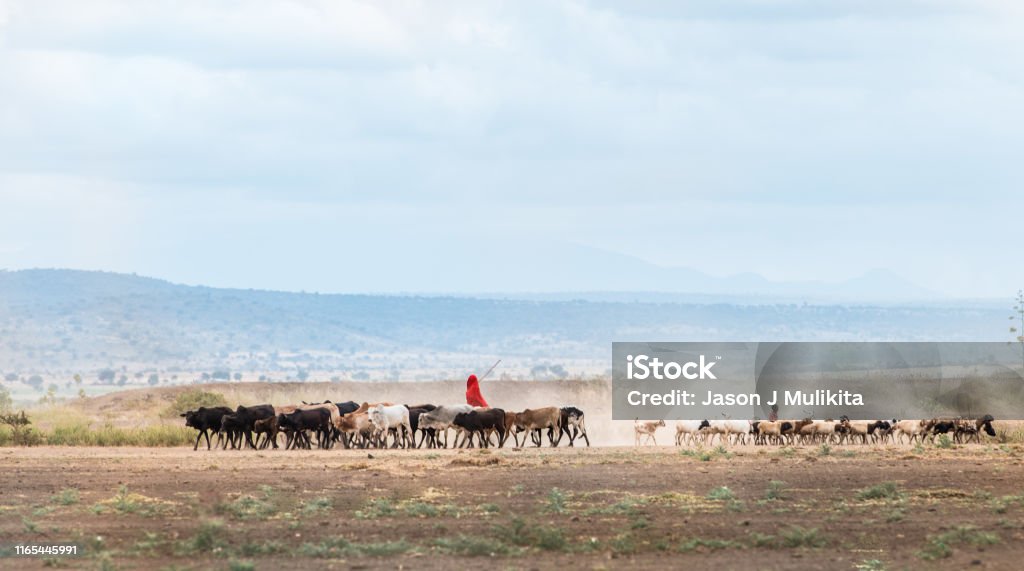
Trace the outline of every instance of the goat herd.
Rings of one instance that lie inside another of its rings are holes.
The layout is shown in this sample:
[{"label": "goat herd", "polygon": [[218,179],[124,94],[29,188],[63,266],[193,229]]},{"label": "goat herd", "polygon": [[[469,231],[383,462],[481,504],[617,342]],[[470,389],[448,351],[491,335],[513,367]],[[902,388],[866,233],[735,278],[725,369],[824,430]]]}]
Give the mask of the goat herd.
[{"label": "goat herd", "polygon": [[194,450],[205,435],[208,451],[211,447],[210,435],[218,436],[217,446],[224,448],[278,448],[279,435],[285,435],[285,449],[312,448],[314,440],[319,448],[330,449],[339,441],[344,448],[420,448],[425,442],[428,448],[448,447],[449,429],[454,429],[453,447],[473,447],[475,439],[479,447],[492,446],[491,436],[497,436],[496,445],[503,447],[508,437],[513,436],[517,447],[527,444],[527,434],[536,446],[541,446],[545,429],[550,446],[558,446],[564,436],[568,437],[568,445],[573,446],[576,438],[581,437],[590,446],[582,410],[572,406],[538,408],[516,412],[465,405],[405,405],[389,403],[327,402],[280,406],[269,405],[239,406],[234,410],[227,407],[202,407],[181,414],[187,427],[198,429]]},{"label": "goat herd", "polygon": [[[975,419],[955,418],[939,418],[916,420],[850,420],[846,415],[837,420],[814,420],[810,419],[765,421],[727,420],[677,421],[676,426],[675,443],[677,447],[686,444],[713,444],[716,435],[721,444],[745,444],[749,441],[756,445],[775,444],[842,444],[852,442],[883,444],[922,441],[926,438],[933,440],[940,435],[951,435],[955,443],[979,442],[982,430],[991,437],[997,435],[991,423],[995,420],[990,414]],[[666,426],[664,421],[637,421],[635,423],[635,445],[639,446],[643,437],[657,445],[655,434],[658,428]]]}]

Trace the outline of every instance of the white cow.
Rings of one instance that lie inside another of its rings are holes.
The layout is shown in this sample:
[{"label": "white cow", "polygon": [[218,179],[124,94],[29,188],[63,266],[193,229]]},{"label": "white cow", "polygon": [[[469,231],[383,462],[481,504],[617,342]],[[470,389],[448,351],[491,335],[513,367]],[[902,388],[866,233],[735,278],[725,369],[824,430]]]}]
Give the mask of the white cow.
[{"label": "white cow", "polygon": [[369,410],[370,421],[376,429],[378,434],[381,438],[382,444],[386,444],[387,434],[392,429],[396,430],[394,447],[398,447],[398,428],[402,431],[403,447],[409,447],[409,438],[412,433],[408,408],[403,405],[386,406],[380,403]]}]

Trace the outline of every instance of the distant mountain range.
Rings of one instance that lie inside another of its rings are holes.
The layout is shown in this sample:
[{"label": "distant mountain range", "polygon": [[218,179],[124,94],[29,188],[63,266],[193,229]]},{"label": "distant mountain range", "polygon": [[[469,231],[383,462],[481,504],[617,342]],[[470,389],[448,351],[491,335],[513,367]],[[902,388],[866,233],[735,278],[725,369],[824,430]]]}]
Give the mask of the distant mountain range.
[{"label": "distant mountain range", "polygon": [[[911,282],[888,270],[880,269],[872,270],[858,277],[838,282],[810,281],[772,281],[756,273],[742,273],[724,277],[715,277],[691,268],[659,266],[636,257],[583,246],[573,245],[558,248],[544,256],[534,258],[535,275],[557,274],[563,290],[592,291],[597,283],[602,291],[683,293],[719,296],[739,296],[762,300],[774,298],[801,298],[809,300],[841,302],[858,301],[879,301],[928,300],[944,297],[939,294]],[[515,288],[505,284],[504,291],[537,291],[538,286],[535,280]],[[521,266],[528,267],[530,262],[522,259]],[[514,254],[508,253],[499,260]]]},{"label": "distant mountain range", "polygon": [[[753,272],[718,277],[687,267],[661,266],[633,256],[575,244],[533,244],[529,242],[507,244],[489,241],[486,251],[468,253],[464,264],[439,271],[430,255],[423,255],[417,266],[405,267],[387,279],[398,289],[414,295],[426,291],[478,296],[478,292],[494,292],[488,295],[519,297],[524,294],[549,294],[564,295],[568,292],[657,292],[661,293],[740,297],[756,300],[795,299],[824,302],[913,301],[940,299],[944,296],[907,280],[888,270],[876,269],[854,278],[837,282],[813,281],[773,281]],[[416,290],[408,286],[410,282],[416,283]]]},{"label": "distant mountain range", "polygon": [[[795,284],[765,286],[756,297],[740,295],[744,288],[767,283],[753,275],[718,281],[680,270],[675,275],[733,285],[701,294],[643,292],[536,293],[465,297],[437,295],[363,295],[296,293],[187,286],[133,275],[69,270],[0,271],[0,374],[46,371],[146,370],[205,371],[216,369],[255,371],[335,371],[340,378],[445,378],[495,358],[506,358],[505,367],[553,366],[551,370],[573,372],[573,363],[591,363],[589,371],[602,370],[610,357],[610,342],[625,340],[1003,340],[1006,311],[1002,304],[963,301],[822,303],[795,295]],[[830,286],[832,292],[902,291],[906,295],[919,290],[889,274],[872,272],[859,281]]]}]

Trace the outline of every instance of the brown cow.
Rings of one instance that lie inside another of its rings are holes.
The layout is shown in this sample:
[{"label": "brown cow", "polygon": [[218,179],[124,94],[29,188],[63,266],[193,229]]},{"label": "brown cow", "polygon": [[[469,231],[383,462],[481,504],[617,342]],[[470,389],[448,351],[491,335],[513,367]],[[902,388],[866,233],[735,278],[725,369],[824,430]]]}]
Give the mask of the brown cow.
[{"label": "brown cow", "polygon": [[513,436],[517,448],[520,447],[516,423],[517,413],[506,410],[504,424],[505,432],[505,440],[509,435]]},{"label": "brown cow", "polygon": [[[550,444],[553,448],[560,442],[562,434],[561,413],[559,407],[546,407],[538,409],[526,409],[516,415],[515,426],[518,430],[529,432],[538,448],[542,443],[542,430],[547,429]],[[557,441],[554,434],[558,436]]]},{"label": "brown cow", "polygon": [[[279,428],[278,416],[275,416],[270,418],[257,420],[254,424],[254,434],[256,434],[256,443],[258,448],[263,449],[267,448],[268,444],[272,444],[274,449],[278,449],[277,439]],[[260,443],[260,434],[265,436],[264,442]]]}]

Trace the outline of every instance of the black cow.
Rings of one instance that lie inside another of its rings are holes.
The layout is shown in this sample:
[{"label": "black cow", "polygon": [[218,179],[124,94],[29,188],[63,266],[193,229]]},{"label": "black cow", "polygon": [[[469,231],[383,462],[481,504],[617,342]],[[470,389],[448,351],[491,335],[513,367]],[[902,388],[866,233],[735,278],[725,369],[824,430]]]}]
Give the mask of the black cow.
[{"label": "black cow", "polygon": [[229,442],[233,450],[242,448],[242,439],[245,429],[245,425],[241,422],[236,414],[228,414],[222,417],[222,422],[218,437],[223,449],[227,448]]},{"label": "black cow", "polygon": [[932,441],[934,442],[937,436],[941,434],[947,434],[951,432],[956,436],[956,425],[955,421],[949,420],[939,420],[934,422],[931,428]]},{"label": "black cow", "polygon": [[248,407],[242,406],[237,407],[235,414],[242,425],[246,443],[251,448],[256,448],[252,439],[252,433],[256,420],[261,420],[275,416],[274,406],[267,404]]},{"label": "black cow", "polygon": [[286,414],[282,414],[277,417],[280,429],[292,432],[293,438],[291,443],[292,447],[296,447],[304,443],[307,449],[311,447],[311,443],[305,431],[312,430],[316,432],[318,444],[321,448],[329,448],[331,443],[331,432],[332,428],[330,411],[323,409],[314,409],[310,410],[301,410]]},{"label": "black cow", "polygon": [[334,403],[338,410],[341,415],[344,415],[353,412],[358,409],[360,405],[352,401],[348,401],[344,402],[338,402]]},{"label": "black cow", "polygon": [[416,433],[420,430],[418,424],[420,415],[431,411],[435,409],[434,405],[418,406],[410,406],[406,405],[409,410],[410,425],[412,434],[412,447],[420,447],[424,441],[428,441],[432,445],[436,445],[436,429],[431,428],[423,430],[423,434],[418,445],[416,442]]},{"label": "black cow", "polygon": [[992,425],[995,419],[992,415],[987,414],[976,420],[976,429],[980,430],[983,429],[987,435],[995,437],[997,433]]},{"label": "black cow", "polygon": [[[561,414],[561,427],[563,434],[569,435],[569,447],[573,447],[575,439],[580,436],[584,438],[588,447],[590,447],[589,438],[586,431],[584,413],[582,410],[574,406],[565,406],[560,408]],[[570,427],[572,431],[570,434]]]},{"label": "black cow", "polygon": [[198,410],[183,412],[180,416],[185,418],[185,423],[186,427],[192,427],[199,431],[194,447],[194,451],[197,450],[200,439],[205,436],[208,446],[209,451],[211,448],[209,432],[217,433],[220,430],[222,417],[227,414],[231,414],[231,409],[227,407],[200,407]]},{"label": "black cow", "polygon": [[492,408],[485,410],[474,410],[467,413],[458,413],[453,420],[454,425],[464,429],[468,433],[467,440],[471,449],[473,447],[472,436],[476,434],[481,446],[485,448],[489,446],[489,440],[486,435],[486,431],[491,430],[497,431],[499,436],[499,447],[503,445],[505,438],[505,410],[498,408]]}]

